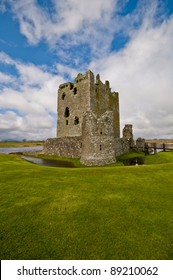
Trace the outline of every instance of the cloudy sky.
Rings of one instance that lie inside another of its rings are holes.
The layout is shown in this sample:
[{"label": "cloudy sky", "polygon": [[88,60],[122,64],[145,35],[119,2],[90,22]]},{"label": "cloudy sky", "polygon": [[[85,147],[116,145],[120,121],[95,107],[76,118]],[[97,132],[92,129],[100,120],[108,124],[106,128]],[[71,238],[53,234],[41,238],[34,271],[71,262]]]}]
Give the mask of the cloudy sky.
[{"label": "cloudy sky", "polygon": [[29,140],[43,139],[56,136],[56,115],[57,91],[59,84],[68,81],[73,81],[78,72],[85,73],[89,68],[95,75],[99,73],[102,81],[109,80],[113,91],[118,91],[120,100],[121,132],[125,123],[133,124],[135,138],[139,137],[152,138],[173,138],[173,0],[167,0],[48,0],[0,0],[0,140],[9,139],[25,139]]}]

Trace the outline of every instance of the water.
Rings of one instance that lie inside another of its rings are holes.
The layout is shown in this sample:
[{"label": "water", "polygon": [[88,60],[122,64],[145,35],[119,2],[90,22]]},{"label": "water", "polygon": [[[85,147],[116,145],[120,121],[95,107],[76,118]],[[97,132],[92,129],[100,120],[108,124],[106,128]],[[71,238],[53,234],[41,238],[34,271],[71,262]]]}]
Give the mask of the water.
[{"label": "water", "polygon": [[[38,158],[26,156],[22,156],[22,158],[35,164],[36,164],[44,166],[59,167],[64,167],[73,168],[76,166],[71,162],[69,162],[61,160],[50,160]],[[20,153],[27,152],[42,151],[43,147],[44,146],[36,146],[32,147],[18,147],[4,148],[0,148],[0,154]]]},{"label": "water", "polygon": [[127,166],[130,165],[143,165],[145,160],[145,158],[143,157],[134,157],[134,158],[123,160],[123,164]]},{"label": "water", "polygon": [[42,165],[42,166],[59,167],[64,167],[73,168],[75,167],[73,163],[71,162],[69,162],[61,160],[51,160],[38,158],[26,156],[22,156],[22,158],[26,160],[35,164]]},{"label": "water", "polygon": [[43,148],[43,146],[34,146],[32,147],[18,147],[4,148],[0,148],[0,154],[6,154],[13,153],[28,152],[41,151]]}]

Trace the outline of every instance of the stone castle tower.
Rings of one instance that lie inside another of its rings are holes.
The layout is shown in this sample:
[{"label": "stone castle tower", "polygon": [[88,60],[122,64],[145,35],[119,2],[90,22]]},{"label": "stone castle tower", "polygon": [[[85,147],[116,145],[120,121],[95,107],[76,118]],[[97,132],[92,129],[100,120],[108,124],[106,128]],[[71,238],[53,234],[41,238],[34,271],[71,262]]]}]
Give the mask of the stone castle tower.
[{"label": "stone castle tower", "polygon": [[57,119],[57,138],[47,139],[44,146],[44,152],[48,154],[53,154],[68,157],[80,157],[82,163],[86,165],[102,165],[112,163],[116,161],[116,156],[129,150],[128,140],[120,139],[120,129],[119,106],[119,96],[118,92],[112,92],[108,80],[104,83],[100,80],[100,76],[98,74],[94,79],[94,74],[89,70],[84,75],[79,73],[75,79],[74,83],[68,82],[60,85],[58,90]]},{"label": "stone castle tower", "polygon": [[115,132],[115,137],[120,137],[119,112],[119,107],[118,92],[111,92],[108,80],[103,85],[98,74],[95,82],[93,73],[89,70],[84,75],[80,74],[75,78],[74,83],[66,83],[59,86],[58,95],[58,110],[57,137],[67,137],[82,136],[82,128],[83,118],[87,111],[91,111],[95,114],[96,118],[98,118],[107,111],[113,111],[113,124]]}]

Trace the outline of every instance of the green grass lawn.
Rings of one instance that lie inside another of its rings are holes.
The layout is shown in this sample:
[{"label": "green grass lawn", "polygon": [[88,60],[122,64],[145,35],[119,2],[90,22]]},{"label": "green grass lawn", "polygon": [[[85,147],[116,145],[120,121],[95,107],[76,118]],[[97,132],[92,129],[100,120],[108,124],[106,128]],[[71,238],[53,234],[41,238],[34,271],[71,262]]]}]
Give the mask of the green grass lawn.
[{"label": "green grass lawn", "polygon": [[84,168],[64,168],[44,167],[32,164],[14,155],[0,155],[0,259],[7,259],[121,259],[173,259],[173,157],[173,153],[167,152],[152,156],[147,156],[145,166],[115,166]]}]

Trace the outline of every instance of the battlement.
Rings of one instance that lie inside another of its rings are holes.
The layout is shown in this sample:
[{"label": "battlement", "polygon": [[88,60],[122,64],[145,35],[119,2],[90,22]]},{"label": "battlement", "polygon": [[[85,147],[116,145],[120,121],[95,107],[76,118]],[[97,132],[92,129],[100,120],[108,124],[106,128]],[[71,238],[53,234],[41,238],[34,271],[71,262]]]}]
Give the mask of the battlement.
[{"label": "battlement", "polygon": [[73,83],[67,82],[68,83],[61,84],[59,87],[59,89],[66,89],[64,88],[72,89],[73,87]]},{"label": "battlement", "polygon": [[108,94],[112,95],[112,96],[116,97],[117,94],[118,96],[118,92],[111,92],[110,84],[108,80],[105,81],[105,85],[100,79],[100,75],[98,73],[95,80],[94,78],[94,74],[89,70],[84,74],[79,73],[75,79],[74,78],[74,82],[67,82],[60,85],[59,86],[58,94],[59,96],[62,92],[67,91],[69,92],[70,91],[75,93],[75,88],[80,87],[80,83],[92,81],[95,87],[96,93],[100,90],[100,91],[103,90],[105,95]]}]

